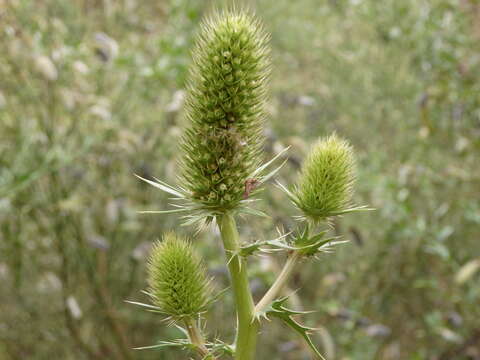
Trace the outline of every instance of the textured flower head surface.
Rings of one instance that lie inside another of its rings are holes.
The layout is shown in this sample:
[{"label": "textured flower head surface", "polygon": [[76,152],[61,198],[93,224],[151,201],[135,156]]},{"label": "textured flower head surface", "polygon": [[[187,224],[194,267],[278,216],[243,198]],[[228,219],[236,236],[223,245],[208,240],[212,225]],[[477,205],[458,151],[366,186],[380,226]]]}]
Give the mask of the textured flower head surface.
[{"label": "textured flower head surface", "polygon": [[206,271],[198,256],[195,254],[191,244],[185,239],[173,233],[166,233],[163,237],[163,241],[158,241],[152,249],[147,268],[148,272],[148,277],[149,293],[155,306],[157,306],[161,312],[175,319],[180,319],[188,317],[193,318],[206,311],[210,301],[211,292],[209,282],[206,276]]},{"label": "textured flower head surface", "polygon": [[316,222],[323,220],[328,217],[338,215],[353,210],[349,208],[353,192],[353,186],[355,179],[355,161],[352,147],[344,140],[339,138],[334,134],[326,138],[321,139],[316,143],[302,166],[301,173],[298,183],[293,193],[292,201],[301,209],[305,217]]},{"label": "textured flower head surface", "polygon": [[256,180],[250,178],[260,164],[262,151],[262,126],[265,116],[266,80],[269,70],[269,52],[267,46],[268,38],[257,21],[249,15],[235,11],[227,11],[214,16],[203,23],[193,53],[193,63],[189,76],[185,109],[185,115],[189,123],[184,135],[182,143],[183,156],[181,160],[180,184],[188,192],[190,199],[200,207],[214,213],[236,208],[244,198],[249,196],[246,192],[247,184]]}]

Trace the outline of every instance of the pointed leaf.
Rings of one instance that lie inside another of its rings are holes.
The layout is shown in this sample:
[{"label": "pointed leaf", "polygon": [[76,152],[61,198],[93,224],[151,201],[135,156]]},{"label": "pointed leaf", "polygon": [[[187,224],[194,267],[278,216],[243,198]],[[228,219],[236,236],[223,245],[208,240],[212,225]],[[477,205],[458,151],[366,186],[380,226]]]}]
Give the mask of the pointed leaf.
[{"label": "pointed leaf", "polygon": [[126,300],[124,301],[128,303],[150,309],[160,311],[162,310],[159,307],[143,303],[139,302],[132,301]]},{"label": "pointed leaf", "polygon": [[269,173],[264,176],[262,176],[261,181],[263,183],[267,182],[267,181],[275,175],[285,164],[288,160],[289,159],[285,159],[280,165]]},{"label": "pointed leaf", "polygon": [[239,212],[242,213],[250,215],[253,215],[266,218],[269,218],[270,216],[263,212],[259,210],[248,207],[243,207],[239,209]]},{"label": "pointed leaf", "polygon": [[283,297],[285,298],[278,299],[272,302],[272,303],[267,309],[264,314],[256,315],[265,317],[269,316],[278,318],[284,322],[285,324],[296,332],[306,341],[310,348],[317,357],[322,360],[326,360],[322,355],[317,349],[310,338],[309,333],[314,329],[300,324],[292,318],[293,315],[304,314],[308,312],[290,310],[282,305],[287,301],[288,297]]},{"label": "pointed leaf", "polygon": [[306,341],[310,348],[319,359],[325,360],[325,359],[315,346],[312,341],[308,334],[308,332],[312,330],[312,329],[301,325],[294,320],[289,316],[273,314],[271,316],[278,317],[288,326],[298,333],[298,334],[302,336],[305,341]]},{"label": "pointed leaf", "polygon": [[259,174],[277,159],[287,151],[288,151],[290,147],[288,146],[277,154],[276,156],[266,163],[259,167],[252,173],[251,177],[254,178]]},{"label": "pointed leaf", "polygon": [[195,346],[192,344],[187,340],[181,339],[179,339],[174,341],[169,342],[167,341],[163,341],[155,345],[141,347],[133,348],[136,350],[159,349],[162,349],[171,347],[184,348],[191,348]]},{"label": "pointed leaf", "polygon": [[138,213],[143,214],[164,214],[177,213],[186,212],[189,210],[187,209],[174,209],[170,210],[148,210],[138,211]]},{"label": "pointed leaf", "polygon": [[331,216],[343,215],[346,214],[355,212],[366,211],[372,211],[376,210],[374,208],[370,208],[366,206],[357,206],[359,207],[354,207],[332,213]]},{"label": "pointed leaf", "polygon": [[136,174],[134,174],[136,177],[153,186],[163,191],[171,194],[174,195],[179,198],[184,198],[185,196],[167,184],[160,181],[156,182],[146,179]]},{"label": "pointed leaf", "polygon": [[293,200],[294,199],[296,198],[295,195],[282,184],[278,181],[276,181],[276,185],[284,192],[286,193],[289,198]]}]

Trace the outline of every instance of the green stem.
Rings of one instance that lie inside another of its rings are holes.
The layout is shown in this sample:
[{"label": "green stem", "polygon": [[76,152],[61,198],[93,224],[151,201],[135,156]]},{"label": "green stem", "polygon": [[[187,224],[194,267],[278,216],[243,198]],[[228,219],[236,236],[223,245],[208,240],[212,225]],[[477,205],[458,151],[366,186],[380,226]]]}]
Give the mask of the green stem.
[{"label": "green stem", "polygon": [[267,292],[263,297],[258,303],[255,308],[256,313],[260,312],[274,300],[278,295],[287,282],[293,272],[295,266],[299,260],[301,255],[298,251],[293,251],[289,256],[281,272],[275,281]]},{"label": "green stem", "polygon": [[256,343],[258,330],[258,321],[255,320],[254,304],[248,281],[247,268],[246,260],[237,255],[240,247],[239,240],[239,236],[234,218],[229,212],[218,217],[218,222],[227,258],[235,301],[237,314],[237,331],[235,343],[235,360],[253,360],[255,356]]},{"label": "green stem", "polygon": [[205,340],[198,326],[196,321],[192,319],[185,319],[185,324],[188,336],[192,344],[196,346],[196,350],[197,350],[202,359],[215,360],[215,358],[209,351],[205,345]]}]

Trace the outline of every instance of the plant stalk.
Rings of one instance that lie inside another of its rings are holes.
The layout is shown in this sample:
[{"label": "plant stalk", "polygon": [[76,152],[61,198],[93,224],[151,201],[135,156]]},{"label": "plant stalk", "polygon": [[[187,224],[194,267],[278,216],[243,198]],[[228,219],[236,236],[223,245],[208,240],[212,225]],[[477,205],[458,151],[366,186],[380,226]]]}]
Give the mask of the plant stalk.
[{"label": "plant stalk", "polygon": [[237,330],[235,342],[235,360],[253,360],[255,356],[256,345],[258,329],[258,322],[255,318],[255,308],[248,280],[246,260],[237,255],[240,247],[239,236],[234,218],[230,213],[225,213],[217,218],[227,258],[228,264],[235,301],[237,316]]},{"label": "plant stalk", "polygon": [[209,351],[205,345],[205,340],[200,330],[197,325],[196,321],[191,319],[185,319],[185,325],[188,335],[189,339],[193,345],[195,345],[198,352],[202,357],[202,359],[215,360],[215,358]]},{"label": "plant stalk", "polygon": [[255,307],[255,313],[263,311],[278,295],[287,282],[300,258],[300,253],[297,251],[293,251],[289,256],[281,272],[275,281],[267,292]]}]

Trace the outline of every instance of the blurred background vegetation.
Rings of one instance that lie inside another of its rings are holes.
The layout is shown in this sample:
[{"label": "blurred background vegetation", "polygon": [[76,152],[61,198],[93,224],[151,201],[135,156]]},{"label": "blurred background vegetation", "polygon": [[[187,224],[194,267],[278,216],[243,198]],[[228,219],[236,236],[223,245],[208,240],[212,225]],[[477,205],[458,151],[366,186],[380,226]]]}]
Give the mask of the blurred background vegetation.
[{"label": "blurred background vegetation", "polygon": [[[356,202],[377,208],[375,212],[352,215],[335,222],[334,231],[352,241],[335,252],[303,266],[291,283],[291,290],[302,288],[292,299],[293,307],[318,310],[305,321],[319,330],[313,338],[329,359],[480,359],[480,3],[476,0],[265,0],[247,2],[272,34],[273,70],[265,160],[292,144],[288,162],[278,178],[286,185],[295,181],[298,166],[314,139],[334,131],[351,140],[357,150],[359,174]],[[177,329],[165,327],[159,317],[123,302],[128,300],[145,301],[145,257],[151,243],[164,231],[179,226],[176,216],[139,215],[138,210],[167,208],[166,196],[134,178],[133,173],[175,182],[175,161],[182,124],[181,107],[191,45],[199,21],[219,2],[176,0],[0,0],[0,359],[187,359],[183,352],[134,351],[129,349],[180,336]],[[281,192],[272,185],[264,193],[262,206],[273,219],[248,218],[250,227],[241,226],[244,240],[273,238],[276,226],[291,229],[294,210]],[[272,321],[263,328],[258,359],[311,359],[296,335]],[[195,241],[208,263],[218,290],[228,285],[218,234],[206,231]],[[283,260],[264,258],[251,260],[251,285],[257,298],[263,294]],[[215,306],[209,317],[211,334],[220,333],[226,342],[232,339],[233,316],[230,296],[223,297],[226,306]],[[182,228],[183,233],[192,234],[194,229]]]}]

